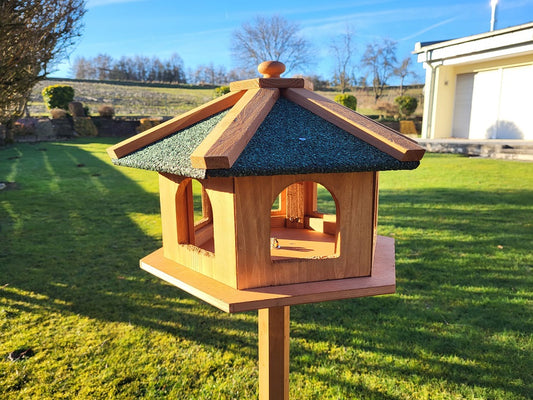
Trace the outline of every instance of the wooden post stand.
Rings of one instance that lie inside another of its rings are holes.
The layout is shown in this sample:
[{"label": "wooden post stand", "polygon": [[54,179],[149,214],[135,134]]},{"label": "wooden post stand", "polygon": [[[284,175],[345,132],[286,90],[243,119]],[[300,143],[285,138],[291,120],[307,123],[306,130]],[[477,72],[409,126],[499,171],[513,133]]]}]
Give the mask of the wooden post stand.
[{"label": "wooden post stand", "polygon": [[289,340],[290,306],[294,305],[395,293],[394,239],[378,236],[372,276],[266,287],[243,290],[235,289],[164,257],[162,248],[145,257],[140,262],[141,268],[155,275],[218,308],[226,312],[233,313],[245,311],[258,310],[259,374],[259,400],[289,400]]},{"label": "wooden post stand", "polygon": [[290,310],[290,306],[281,306],[271,308],[259,309],[258,313],[259,319],[258,323],[259,349],[259,400],[289,400],[289,362]]}]

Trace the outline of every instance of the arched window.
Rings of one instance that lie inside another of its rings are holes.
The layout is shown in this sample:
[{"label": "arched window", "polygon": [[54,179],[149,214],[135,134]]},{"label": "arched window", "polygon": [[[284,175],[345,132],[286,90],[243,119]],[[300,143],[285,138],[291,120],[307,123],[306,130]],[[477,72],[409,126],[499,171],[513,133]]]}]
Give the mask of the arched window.
[{"label": "arched window", "polygon": [[306,181],[292,184],[285,188],[274,200],[271,210],[271,224],[270,237],[271,259],[277,261],[292,259],[314,259],[339,257],[339,243],[337,207],[335,197],[323,186],[314,182]]},{"label": "arched window", "polygon": [[177,235],[179,244],[186,244],[193,245],[204,250],[214,253],[213,217],[211,204],[207,193],[205,189],[199,181],[191,179],[185,179],[179,186],[176,196],[177,224]]}]

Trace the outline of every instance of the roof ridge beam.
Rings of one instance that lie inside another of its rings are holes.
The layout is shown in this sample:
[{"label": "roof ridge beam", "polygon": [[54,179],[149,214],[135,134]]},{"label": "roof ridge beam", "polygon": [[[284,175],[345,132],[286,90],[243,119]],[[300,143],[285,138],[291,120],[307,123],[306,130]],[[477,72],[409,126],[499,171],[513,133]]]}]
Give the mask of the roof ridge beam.
[{"label": "roof ridge beam", "polygon": [[392,129],[354,111],[316,93],[302,88],[287,88],[282,91],[283,96],[362,140],[400,161],[419,161],[425,153],[425,149],[417,144],[417,142],[399,133]]},{"label": "roof ridge beam", "polygon": [[246,91],[238,91],[229,93],[184,113],[171,119],[108,148],[107,152],[112,159],[118,159],[168,136],[229,108],[236,104],[244,95]]},{"label": "roof ridge beam", "polygon": [[194,151],[191,155],[191,163],[194,168],[211,169],[227,169],[231,168],[270,111],[281,93],[278,88],[258,88],[248,90],[244,95],[216,126],[211,132]]},{"label": "roof ridge beam", "polygon": [[253,89],[260,88],[305,88],[313,91],[313,83],[305,78],[256,78],[253,79],[238,81],[230,83],[230,90],[233,91]]}]

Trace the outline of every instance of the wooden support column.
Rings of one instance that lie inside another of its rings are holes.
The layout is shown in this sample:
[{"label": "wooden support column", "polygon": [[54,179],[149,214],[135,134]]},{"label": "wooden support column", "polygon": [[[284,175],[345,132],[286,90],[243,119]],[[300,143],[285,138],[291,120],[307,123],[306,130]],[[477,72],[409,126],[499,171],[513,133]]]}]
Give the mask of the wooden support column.
[{"label": "wooden support column", "polygon": [[286,228],[298,228],[300,229],[304,227],[304,194],[305,194],[303,182],[298,182],[291,185],[286,188]]},{"label": "wooden support column", "polygon": [[259,309],[258,313],[259,319],[258,323],[259,337],[259,400],[289,400],[289,342],[290,306],[280,306],[271,308]]}]

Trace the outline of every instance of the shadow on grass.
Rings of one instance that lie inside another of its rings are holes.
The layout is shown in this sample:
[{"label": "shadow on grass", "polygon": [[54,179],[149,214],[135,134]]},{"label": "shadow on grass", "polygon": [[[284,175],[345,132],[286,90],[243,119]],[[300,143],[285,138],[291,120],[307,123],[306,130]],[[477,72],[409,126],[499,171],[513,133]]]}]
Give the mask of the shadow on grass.
[{"label": "shadow on grass", "polygon": [[[291,313],[293,324],[292,334],[295,344],[291,350],[296,370],[305,371],[309,364],[331,363],[331,373],[323,373],[322,379],[341,388],[345,393],[357,393],[359,389],[353,380],[345,379],[334,371],[347,369],[379,375],[385,372],[399,381],[406,376],[422,385],[443,381],[460,386],[505,393],[502,398],[513,396],[527,396],[531,386],[532,361],[527,350],[533,326],[531,303],[533,236],[533,226],[530,219],[532,191],[516,191],[503,193],[448,189],[411,191],[403,193],[383,191],[380,197],[380,233],[396,237],[397,295],[294,307]],[[305,342],[328,343],[322,354],[307,354]],[[343,364],[345,368],[332,368],[336,364]]]},{"label": "shadow on grass", "polygon": [[[224,327],[256,332],[256,324],[226,315],[195,300],[185,293],[140,270],[139,259],[161,246],[160,235],[150,236],[141,229],[131,216],[136,215],[147,216],[160,225],[158,193],[149,193],[114,167],[104,162],[81,147],[66,142],[22,145],[0,152],[0,162],[10,161],[0,171],[18,184],[18,190],[2,193],[0,244],[0,296],[10,300],[12,305],[20,310],[31,311],[41,308],[66,313],[79,314],[104,321],[125,322],[165,332],[210,346],[221,348],[238,343],[244,352],[255,358],[257,353],[255,342],[248,343],[244,338],[225,334]],[[157,181],[157,174],[152,171],[153,179]],[[15,159],[9,153],[18,152]]]},{"label": "shadow on grass", "polygon": [[[291,372],[322,381],[329,388],[333,387],[346,398],[401,399],[410,391],[406,386],[395,392],[394,385],[427,385],[431,392],[442,386],[459,396],[463,386],[480,387],[508,399],[512,395],[527,397],[533,366],[526,350],[528,338],[532,331],[531,299],[532,227],[530,220],[532,190],[497,193],[465,190],[440,189],[398,192],[382,191],[380,199],[380,234],[396,237],[397,295],[291,307]],[[148,234],[139,227],[132,216],[146,216],[159,224],[158,194],[148,192],[130,178],[81,147],[62,143],[40,143],[0,151],[0,173],[17,183],[17,189],[1,193],[0,224],[0,295],[18,310],[36,313],[43,309],[67,315],[77,314],[104,321],[129,323],[194,341],[212,348],[234,349],[254,361],[257,357],[256,321],[231,317],[138,269],[138,259],[161,246],[159,234]],[[379,383],[374,388],[358,375],[373,375]],[[241,330],[255,335],[239,335]]]}]

